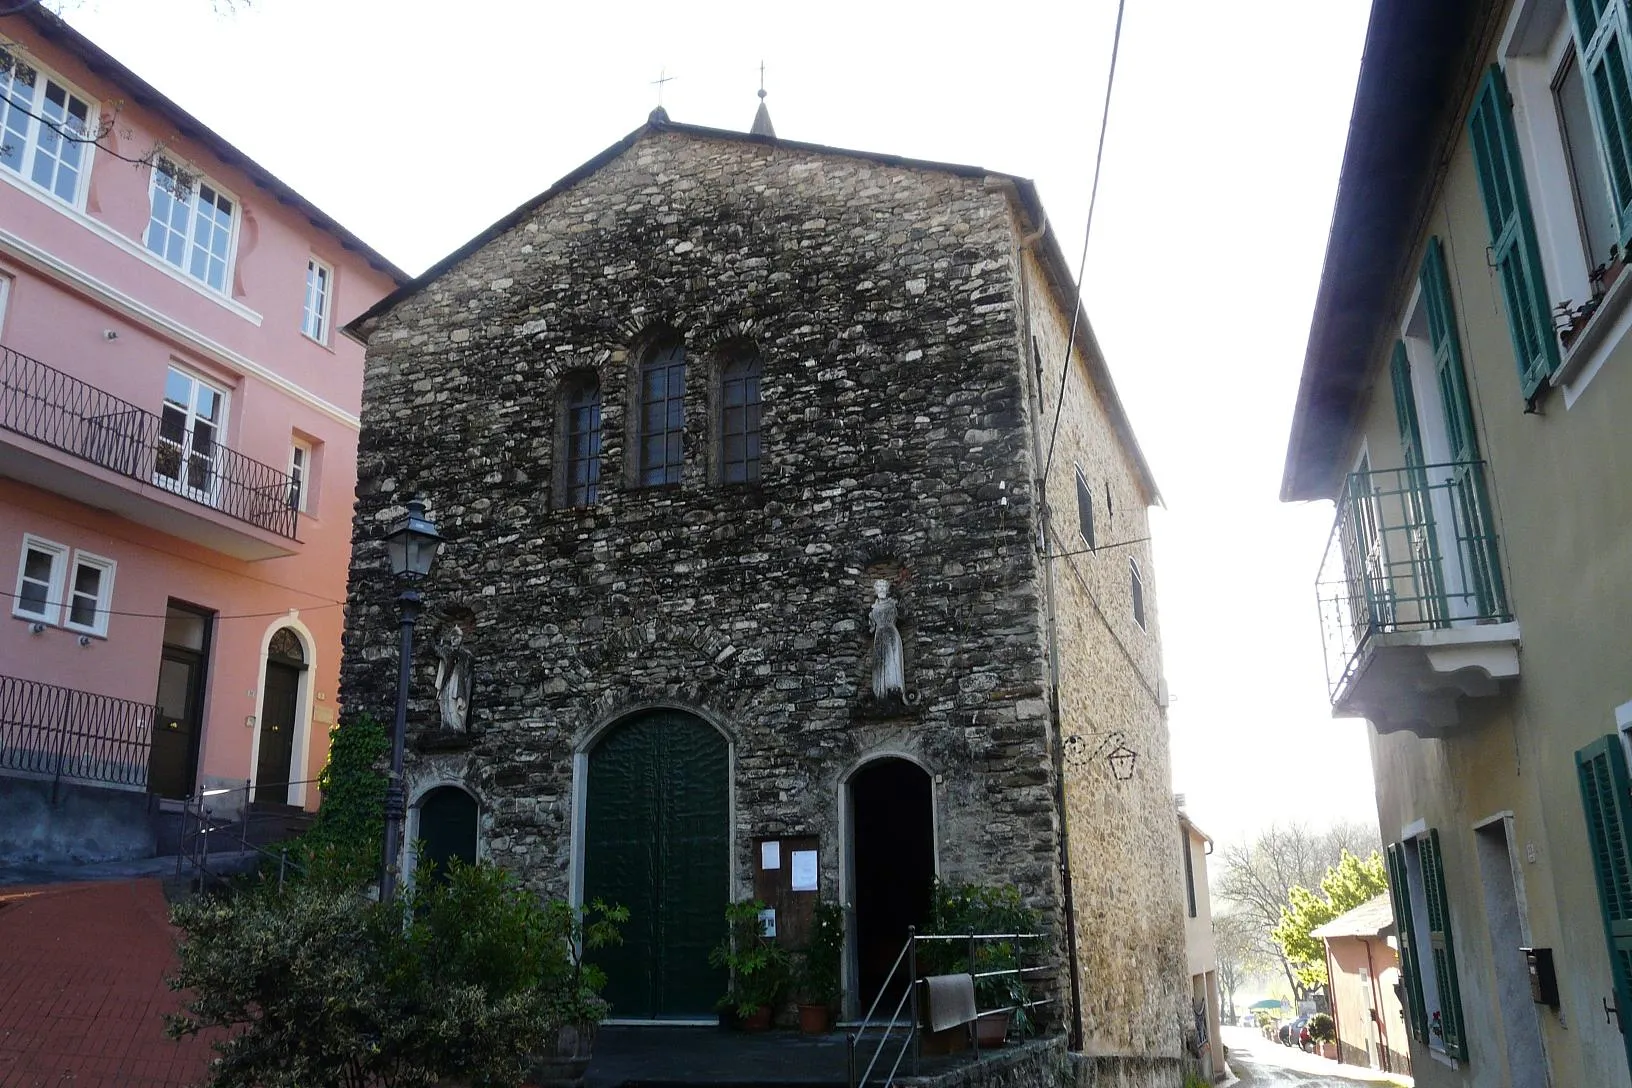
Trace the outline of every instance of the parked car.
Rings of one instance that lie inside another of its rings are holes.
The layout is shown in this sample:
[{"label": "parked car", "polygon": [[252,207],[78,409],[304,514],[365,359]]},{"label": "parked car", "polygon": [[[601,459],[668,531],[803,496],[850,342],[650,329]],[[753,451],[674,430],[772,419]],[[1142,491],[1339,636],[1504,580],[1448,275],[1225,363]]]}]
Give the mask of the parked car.
[{"label": "parked car", "polygon": [[1307,1024],[1309,1017],[1301,1016],[1282,1024],[1278,1032],[1278,1039],[1284,1046],[1295,1046],[1304,1049],[1308,1046]]},{"label": "parked car", "polygon": [[1299,1022],[1299,1038],[1298,1043],[1300,1050],[1309,1051],[1314,1050],[1314,1042],[1310,1034],[1309,1027],[1312,1017],[1302,1017]]}]

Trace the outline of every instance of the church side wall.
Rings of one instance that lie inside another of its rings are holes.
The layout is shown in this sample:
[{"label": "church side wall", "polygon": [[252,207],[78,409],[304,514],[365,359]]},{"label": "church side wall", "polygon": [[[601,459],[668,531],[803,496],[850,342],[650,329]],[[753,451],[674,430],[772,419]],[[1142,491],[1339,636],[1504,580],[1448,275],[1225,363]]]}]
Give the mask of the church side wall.
[{"label": "church side wall", "polygon": [[[1149,496],[1081,359],[1063,368],[1072,314],[1055,303],[1042,266],[1030,251],[1023,256],[1023,287],[1036,354],[1031,356],[1033,389],[1044,390],[1036,417],[1038,458],[1046,462],[1055,406],[1065,397],[1046,487],[1057,628],[1065,793],[1086,1053],[1176,1060],[1151,1064],[1152,1085],[1178,1082],[1178,1060],[1187,1030],[1193,1030],[1184,943],[1182,861],[1172,796],[1168,733],[1159,695],[1162,677],[1158,618],[1147,514]],[[1077,475],[1081,471],[1093,509],[1093,548],[1081,533]],[[1135,617],[1131,562],[1137,565],[1143,588],[1143,626]]]},{"label": "church side wall", "polygon": [[[411,733],[435,722],[433,641],[455,621],[476,664],[470,747],[413,755],[412,780],[459,780],[479,795],[487,854],[544,894],[569,895],[581,863],[574,846],[582,761],[602,726],[656,703],[698,711],[732,737],[732,896],[751,892],[756,836],[818,835],[823,897],[846,902],[844,780],[867,759],[897,753],[932,774],[940,876],[1016,886],[1050,918],[1060,911],[1055,806],[1032,497],[1007,197],[975,177],[894,167],[781,147],[656,133],[460,263],[370,331],[342,699],[348,713],[390,718],[396,675],[396,612],[379,537],[410,496],[425,497],[447,540],[439,568],[422,588],[427,605],[414,672]],[[626,433],[634,361],[659,322],[684,336],[688,359],[684,474],[677,487],[630,487]],[[710,369],[733,339],[752,341],[763,359],[763,478],[754,486],[711,483]],[[552,509],[561,377],[589,369],[603,394],[601,495],[592,507]],[[899,601],[911,711],[891,718],[866,711],[873,579],[883,577]],[[1165,774],[1165,754],[1141,749],[1141,775]],[[1139,910],[1116,909],[1115,929],[1144,925]],[[1143,517],[1130,488],[1127,517]]]}]

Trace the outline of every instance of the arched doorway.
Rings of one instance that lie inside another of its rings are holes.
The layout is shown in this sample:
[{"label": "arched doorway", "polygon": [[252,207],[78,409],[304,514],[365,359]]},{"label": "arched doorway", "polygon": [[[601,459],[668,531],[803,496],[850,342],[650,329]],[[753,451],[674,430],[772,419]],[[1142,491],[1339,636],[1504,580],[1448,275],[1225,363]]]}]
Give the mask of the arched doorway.
[{"label": "arched doorway", "polygon": [[418,851],[415,863],[416,872],[432,864],[432,880],[446,879],[450,861],[456,858],[465,865],[474,865],[478,855],[478,804],[469,792],[456,786],[441,786],[428,791],[419,801],[415,842]]},{"label": "arched doorway", "polygon": [[290,796],[290,783],[295,777],[292,759],[300,715],[300,691],[302,675],[307,669],[306,653],[300,635],[291,627],[282,627],[273,634],[268,644],[261,707],[254,799],[260,802],[287,804]]},{"label": "arched doorway", "polygon": [[[891,757],[870,761],[854,773],[848,783],[858,1000],[864,1013],[880,992],[912,926],[922,927],[928,919],[932,884],[935,873],[935,843],[931,778],[922,768],[907,759]],[[896,983],[905,984],[904,971]]]},{"label": "arched doorway", "polygon": [[725,935],[724,913],[729,897],[729,752],[726,738],[704,720],[680,711],[661,708],[626,719],[606,732],[587,756],[582,895],[587,903],[597,899],[629,909],[623,944],[598,951],[595,958],[607,973],[606,995],[613,1017],[641,1019],[710,1018],[727,982],[722,971],[708,965],[708,953]]}]

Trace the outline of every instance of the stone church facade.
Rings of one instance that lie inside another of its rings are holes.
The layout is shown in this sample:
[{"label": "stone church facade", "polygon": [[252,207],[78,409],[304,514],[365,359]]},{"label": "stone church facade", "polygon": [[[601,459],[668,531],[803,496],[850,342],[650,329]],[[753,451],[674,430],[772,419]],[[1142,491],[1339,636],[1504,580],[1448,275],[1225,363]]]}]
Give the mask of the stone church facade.
[{"label": "stone church facade", "polygon": [[[676,124],[661,114],[363,315],[350,329],[368,348],[342,699],[346,713],[389,719],[395,693],[397,612],[380,536],[410,498],[424,499],[447,541],[425,585],[410,712],[409,830],[456,854],[459,837],[545,895],[616,899],[632,909],[628,946],[608,962],[615,1016],[638,1019],[706,1018],[724,982],[705,965],[729,900],[768,896],[796,936],[816,897],[847,906],[847,1010],[875,994],[910,922],[921,921],[930,878],[1016,886],[1047,920],[1057,961],[1077,963],[1055,981],[1055,1025],[1079,1019],[1083,1050],[1138,1071],[1139,1083],[1177,1084],[1188,1015],[1179,875],[1146,509],[1159,499],[1085,320],[1077,324],[1078,357],[1066,368],[1070,278],[1031,184],[1005,175]],[[436,668],[456,628],[474,674],[465,732],[443,729]],[[874,685],[879,645],[898,637],[900,688]]]}]

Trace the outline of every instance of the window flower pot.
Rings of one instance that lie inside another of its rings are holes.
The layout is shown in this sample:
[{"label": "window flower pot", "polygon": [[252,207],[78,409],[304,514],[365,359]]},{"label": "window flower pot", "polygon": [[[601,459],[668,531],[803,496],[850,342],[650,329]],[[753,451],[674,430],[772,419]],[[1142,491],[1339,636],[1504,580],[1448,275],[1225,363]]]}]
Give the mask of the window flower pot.
[{"label": "window flower pot", "polygon": [[984,1014],[977,1019],[975,1026],[976,1038],[979,1046],[983,1049],[999,1047],[1005,1044],[1012,1018],[1012,1011],[1004,1011]]}]

